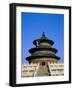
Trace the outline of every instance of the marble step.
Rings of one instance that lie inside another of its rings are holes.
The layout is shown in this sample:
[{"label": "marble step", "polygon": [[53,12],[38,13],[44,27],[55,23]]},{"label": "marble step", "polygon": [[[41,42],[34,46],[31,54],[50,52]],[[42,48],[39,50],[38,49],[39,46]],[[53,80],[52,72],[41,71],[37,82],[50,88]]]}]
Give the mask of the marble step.
[{"label": "marble step", "polygon": [[48,68],[47,66],[40,66],[38,70],[38,76],[48,76],[49,75]]}]

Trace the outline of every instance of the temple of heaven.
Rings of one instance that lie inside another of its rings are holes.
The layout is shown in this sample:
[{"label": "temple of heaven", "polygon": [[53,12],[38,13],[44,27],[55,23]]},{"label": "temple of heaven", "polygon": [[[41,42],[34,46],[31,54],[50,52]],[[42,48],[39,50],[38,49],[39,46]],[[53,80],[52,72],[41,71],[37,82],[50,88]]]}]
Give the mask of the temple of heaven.
[{"label": "temple of heaven", "polygon": [[36,47],[35,48],[31,48],[29,51],[31,54],[31,56],[26,57],[26,61],[27,59],[29,63],[39,63],[41,65],[48,65],[48,63],[52,64],[57,63],[60,58],[61,57],[56,56],[56,53],[59,51],[51,46],[55,43],[53,41],[48,39],[43,31],[41,38],[40,36],[40,38],[33,41],[33,43]]}]

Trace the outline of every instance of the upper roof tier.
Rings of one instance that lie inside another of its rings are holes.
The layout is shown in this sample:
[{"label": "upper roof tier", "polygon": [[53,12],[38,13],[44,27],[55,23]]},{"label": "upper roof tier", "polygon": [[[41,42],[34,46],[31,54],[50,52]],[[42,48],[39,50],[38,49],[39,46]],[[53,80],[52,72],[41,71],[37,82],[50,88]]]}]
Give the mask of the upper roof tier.
[{"label": "upper roof tier", "polygon": [[35,46],[37,41],[41,43],[41,42],[45,42],[50,44],[53,45],[55,43],[51,40],[50,40],[46,37],[44,32],[43,31],[41,38],[37,39],[33,41],[33,43]]}]

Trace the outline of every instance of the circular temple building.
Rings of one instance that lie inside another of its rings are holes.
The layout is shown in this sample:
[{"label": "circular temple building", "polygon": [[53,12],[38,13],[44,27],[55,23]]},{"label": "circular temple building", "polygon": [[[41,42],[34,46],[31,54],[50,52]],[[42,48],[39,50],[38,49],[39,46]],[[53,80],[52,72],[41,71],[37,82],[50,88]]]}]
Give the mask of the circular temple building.
[{"label": "circular temple building", "polygon": [[51,46],[55,43],[51,40],[50,40],[46,37],[44,32],[43,31],[41,38],[34,40],[33,43],[36,47],[35,48],[31,48],[29,51],[31,54],[31,56],[29,56],[25,59],[28,60],[29,63],[39,63],[41,65],[48,65],[49,63],[52,64],[57,63],[60,58],[61,57],[56,56],[56,53],[59,51]]}]

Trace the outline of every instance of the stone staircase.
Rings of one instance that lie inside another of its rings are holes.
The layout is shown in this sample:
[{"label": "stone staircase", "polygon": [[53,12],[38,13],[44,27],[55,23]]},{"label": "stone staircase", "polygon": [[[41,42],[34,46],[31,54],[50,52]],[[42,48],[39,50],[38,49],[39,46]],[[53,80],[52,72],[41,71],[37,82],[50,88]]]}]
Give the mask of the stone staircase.
[{"label": "stone staircase", "polygon": [[49,76],[48,67],[45,65],[41,66],[43,65],[39,66],[38,72],[36,73],[38,73],[37,76]]}]

